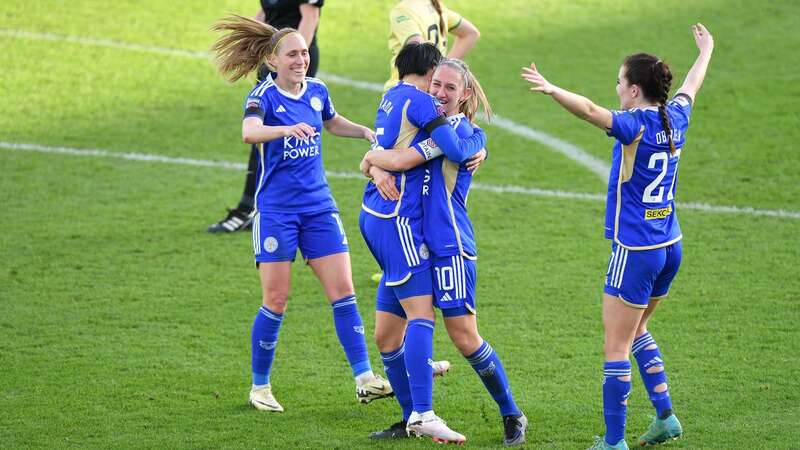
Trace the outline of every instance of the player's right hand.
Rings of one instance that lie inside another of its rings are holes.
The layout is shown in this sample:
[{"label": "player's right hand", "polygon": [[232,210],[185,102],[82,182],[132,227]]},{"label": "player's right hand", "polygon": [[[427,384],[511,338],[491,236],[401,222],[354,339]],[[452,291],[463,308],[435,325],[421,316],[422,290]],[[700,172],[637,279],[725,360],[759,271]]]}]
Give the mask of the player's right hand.
[{"label": "player's right hand", "polygon": [[692,29],[693,35],[695,39],[696,44],[700,52],[711,52],[714,46],[714,42],[713,37],[704,25],[700,23],[692,24]]},{"label": "player's right hand", "polygon": [[303,122],[290,126],[284,127],[283,133],[284,137],[292,136],[298,139],[304,140],[309,139],[314,136],[316,132],[314,128],[309,125]]}]

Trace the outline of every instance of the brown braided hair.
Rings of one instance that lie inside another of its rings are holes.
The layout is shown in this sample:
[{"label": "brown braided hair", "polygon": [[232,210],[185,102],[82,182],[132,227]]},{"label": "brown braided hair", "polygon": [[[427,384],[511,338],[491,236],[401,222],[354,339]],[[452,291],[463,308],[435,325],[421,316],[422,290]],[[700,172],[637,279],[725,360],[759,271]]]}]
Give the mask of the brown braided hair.
[{"label": "brown braided hair", "polygon": [[[233,83],[256,69],[262,63],[266,63],[269,67],[268,57],[277,51],[277,47],[282,38],[297,30],[290,28],[283,28],[279,30],[265,23],[243,16],[232,14],[219,21],[211,27],[212,31],[225,32],[213,45],[211,49],[215,54],[215,59],[219,72]],[[277,69],[271,66],[272,70]]]},{"label": "brown braided hair", "polygon": [[629,83],[638,85],[642,89],[644,97],[649,101],[657,103],[660,118],[669,143],[671,155],[675,155],[676,150],[672,135],[671,124],[666,107],[673,77],[669,65],[653,55],[645,53],[638,53],[627,57],[624,62],[625,70],[625,77]]},{"label": "brown braided hair", "polygon": [[439,16],[439,34],[441,39],[446,42],[446,37],[447,31],[445,22],[444,18],[443,9],[440,0],[431,0],[431,4],[436,11]]}]

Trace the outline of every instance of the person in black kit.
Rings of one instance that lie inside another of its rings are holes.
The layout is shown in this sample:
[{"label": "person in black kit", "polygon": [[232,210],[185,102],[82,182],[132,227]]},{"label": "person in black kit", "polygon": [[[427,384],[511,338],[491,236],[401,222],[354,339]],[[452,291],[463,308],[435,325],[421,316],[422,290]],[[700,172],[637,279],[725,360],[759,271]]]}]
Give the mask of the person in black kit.
[{"label": "person in black kit", "polygon": [[[316,32],[320,17],[320,11],[325,0],[261,0],[261,9],[256,16],[257,20],[263,21],[279,29],[288,27],[296,29],[305,39],[308,44],[310,60],[307,72],[307,77],[315,77],[319,61],[319,51],[317,45]],[[256,180],[258,149],[257,145],[252,145],[249,159],[244,191],[237,207],[229,210],[227,216],[218,222],[209,226],[207,231],[211,233],[229,233],[250,228],[255,211],[254,198],[256,187]],[[258,72],[258,83],[270,73],[266,65],[262,63]]]}]

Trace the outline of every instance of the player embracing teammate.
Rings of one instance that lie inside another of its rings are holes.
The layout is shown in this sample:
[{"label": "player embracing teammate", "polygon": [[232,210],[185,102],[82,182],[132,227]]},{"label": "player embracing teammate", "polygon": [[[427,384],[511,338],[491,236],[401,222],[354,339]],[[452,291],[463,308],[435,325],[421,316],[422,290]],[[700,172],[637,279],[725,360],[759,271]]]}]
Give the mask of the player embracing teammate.
[{"label": "player embracing teammate", "polygon": [[[496,353],[478,332],[476,314],[477,248],[472,225],[467,212],[467,201],[473,172],[487,155],[485,149],[467,161],[459,155],[446,154],[430,140],[421,142],[413,148],[396,148],[391,151],[371,151],[365,155],[362,168],[370,167],[371,174],[382,175],[374,166],[391,171],[405,171],[420,167],[425,169],[425,181],[421,194],[423,214],[423,235],[430,253],[432,272],[434,303],[441,311],[450,338],[475,371],[498,406],[504,425],[504,445],[524,444],[528,421],[515,403],[503,365]],[[477,128],[472,124],[480,105],[491,118],[491,109],[479,82],[464,62],[456,59],[442,59],[432,75],[429,91],[441,104],[449,122],[461,139],[472,136]],[[395,424],[387,430],[373,435],[384,437],[400,424]]]}]

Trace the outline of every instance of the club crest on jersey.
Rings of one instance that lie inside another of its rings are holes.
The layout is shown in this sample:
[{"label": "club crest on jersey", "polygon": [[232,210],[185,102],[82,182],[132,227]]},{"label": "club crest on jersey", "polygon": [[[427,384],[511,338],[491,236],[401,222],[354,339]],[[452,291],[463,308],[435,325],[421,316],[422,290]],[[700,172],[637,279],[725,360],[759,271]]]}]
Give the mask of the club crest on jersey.
[{"label": "club crest on jersey", "polygon": [[426,244],[422,243],[420,246],[419,251],[419,255],[422,259],[426,260],[428,259],[430,255],[429,250]]},{"label": "club crest on jersey", "polygon": [[313,109],[318,112],[321,112],[323,108],[322,100],[318,97],[314,96],[310,98],[310,104]]},{"label": "club crest on jersey", "polygon": [[652,220],[665,219],[671,214],[672,210],[672,206],[671,205],[664,208],[652,209],[646,209],[644,213],[644,220]]},{"label": "club crest on jersey", "polygon": [[274,237],[270,236],[264,240],[263,245],[264,249],[269,253],[273,253],[277,250],[279,245],[277,240]]}]

